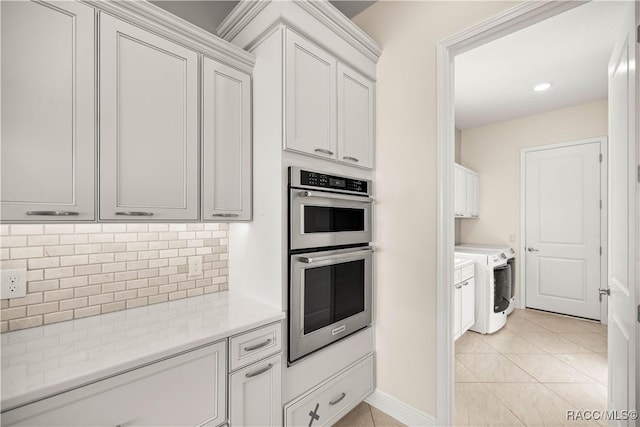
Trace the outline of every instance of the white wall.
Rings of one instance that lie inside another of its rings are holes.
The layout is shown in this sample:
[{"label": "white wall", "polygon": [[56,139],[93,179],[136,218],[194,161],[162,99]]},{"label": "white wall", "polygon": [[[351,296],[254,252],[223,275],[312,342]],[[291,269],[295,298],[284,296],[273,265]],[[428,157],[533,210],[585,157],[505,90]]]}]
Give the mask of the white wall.
[{"label": "white wall", "polygon": [[[473,220],[461,220],[460,241],[464,243],[504,244],[512,247],[516,252],[516,262],[520,263],[520,155],[523,148],[577,140],[607,135],[607,100],[593,102],[510,120],[475,128],[462,130],[461,164],[480,174],[479,185],[479,200],[480,218]],[[516,299],[520,299],[520,268],[516,267]]]},{"label": "white wall", "polygon": [[376,217],[375,233],[376,259],[375,271],[376,355],[377,389],[427,414],[435,415],[436,397],[436,96],[436,43],[441,40],[513,6],[514,2],[495,2],[383,1],[375,4],[354,18],[355,22],[383,46],[384,50],[377,67]]}]

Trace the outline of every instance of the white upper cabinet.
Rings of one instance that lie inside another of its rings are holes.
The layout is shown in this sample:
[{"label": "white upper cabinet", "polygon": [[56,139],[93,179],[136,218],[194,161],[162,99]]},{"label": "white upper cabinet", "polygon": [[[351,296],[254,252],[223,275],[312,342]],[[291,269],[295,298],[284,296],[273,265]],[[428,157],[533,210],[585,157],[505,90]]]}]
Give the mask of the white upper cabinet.
[{"label": "white upper cabinet", "polygon": [[196,52],[139,28],[102,13],[100,17],[100,218],[109,220],[198,220],[198,56]]},{"label": "white upper cabinet", "polygon": [[454,207],[455,217],[466,218],[475,218],[479,217],[478,200],[479,175],[475,172],[459,165],[455,163],[454,172]]},{"label": "white upper cabinet", "polygon": [[286,112],[285,119],[286,132],[285,143],[287,149],[303,152],[325,158],[336,159],[336,59],[325,51],[287,28],[286,34],[285,105]]},{"label": "white upper cabinet", "polygon": [[251,214],[251,98],[251,80],[249,75],[205,57],[203,61],[203,100],[202,195],[202,220],[251,220]]},{"label": "white upper cabinet", "polygon": [[0,3],[2,49],[1,54],[2,103],[1,126],[1,216],[3,221],[95,220],[95,58],[94,35],[95,27],[94,8],[75,2],[38,3],[22,1],[4,1]]},{"label": "white upper cabinet", "polygon": [[337,68],[338,72],[337,94],[338,134],[338,160],[350,164],[368,168],[374,168],[374,101],[374,83],[359,73],[343,64],[339,63]]}]

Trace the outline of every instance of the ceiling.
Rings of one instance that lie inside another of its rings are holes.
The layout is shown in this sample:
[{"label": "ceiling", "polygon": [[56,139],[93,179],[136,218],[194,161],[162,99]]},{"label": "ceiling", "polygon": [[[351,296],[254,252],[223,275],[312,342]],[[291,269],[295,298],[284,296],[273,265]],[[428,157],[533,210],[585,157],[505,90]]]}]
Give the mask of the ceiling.
[{"label": "ceiling", "polygon": [[[622,2],[604,1],[593,1],[467,52],[455,57],[455,119],[457,128],[464,129],[606,98],[607,94],[607,71],[608,61],[622,16]],[[549,81],[552,85],[549,90],[542,92],[533,92],[533,85]]]},{"label": "ceiling", "polygon": [[[237,4],[240,1],[218,0],[151,0],[152,3],[212,33],[216,34],[216,30],[218,26]],[[365,9],[372,5],[376,1],[354,0],[335,0],[330,2],[345,15],[350,19]]]}]

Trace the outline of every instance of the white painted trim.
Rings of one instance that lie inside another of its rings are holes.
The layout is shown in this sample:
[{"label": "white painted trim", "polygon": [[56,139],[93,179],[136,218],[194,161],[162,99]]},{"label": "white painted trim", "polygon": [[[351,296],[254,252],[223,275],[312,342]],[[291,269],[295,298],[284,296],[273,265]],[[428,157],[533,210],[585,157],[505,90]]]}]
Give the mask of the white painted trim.
[{"label": "white painted trim", "polygon": [[[538,146],[521,148],[520,165],[520,283],[520,294],[521,308],[526,308],[526,238],[526,212],[525,208],[526,192],[526,155],[533,152],[570,147],[597,142],[600,144],[600,152],[603,157],[600,167],[601,178],[600,181],[600,198],[603,202],[600,222],[602,254],[600,258],[601,262],[601,272],[600,287],[606,286],[607,280],[607,211],[608,213],[607,196],[608,179],[607,170],[607,136],[601,136],[586,139],[569,141]],[[607,300],[605,297],[600,307],[601,323],[607,324]]]},{"label": "white painted trim", "polygon": [[383,392],[376,388],[372,394],[365,399],[367,403],[408,426],[434,426],[438,425],[435,418],[418,410],[411,406]]},{"label": "white painted trim", "polygon": [[454,383],[453,360],[454,354],[453,331],[453,288],[450,284],[452,279],[454,243],[453,166],[454,162],[455,130],[453,101],[454,97],[454,67],[453,58],[459,54],[529,26],[582,4],[584,2],[560,1],[550,1],[542,2],[526,1],[502,13],[469,28],[442,41],[437,44],[437,220],[436,234],[437,254],[436,288],[437,325],[436,348],[436,411],[437,425],[452,425],[453,419],[454,392],[453,387]]},{"label": "white painted trim", "polygon": [[81,2],[157,34],[162,37],[167,38],[184,46],[193,49],[225,64],[250,74],[255,63],[255,55],[246,51],[182,19],[147,1],[90,0],[80,0]]},{"label": "white painted trim", "polygon": [[[306,0],[293,0],[296,4],[364,55],[376,64],[383,50],[380,45],[330,3],[325,0],[310,1]],[[217,32],[224,40],[231,40],[239,34],[272,0],[241,0],[239,3],[217,28]]]}]

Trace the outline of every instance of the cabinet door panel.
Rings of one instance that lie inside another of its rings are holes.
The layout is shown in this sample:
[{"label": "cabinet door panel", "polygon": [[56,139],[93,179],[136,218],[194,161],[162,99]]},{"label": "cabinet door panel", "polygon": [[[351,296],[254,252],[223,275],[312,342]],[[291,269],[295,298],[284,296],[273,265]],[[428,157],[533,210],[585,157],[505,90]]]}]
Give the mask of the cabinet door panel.
[{"label": "cabinet door panel", "polygon": [[[39,3],[24,1],[1,2],[2,101],[1,134],[1,212],[3,220],[13,221],[36,220],[94,220],[95,164],[95,34],[94,11],[91,7],[75,2]],[[78,215],[63,216],[27,215],[36,211],[72,212]]]},{"label": "cabinet door panel", "polygon": [[461,290],[461,332],[463,333],[471,327],[475,322],[475,280],[472,278],[464,281]]},{"label": "cabinet door panel", "polygon": [[286,88],[286,113],[285,117],[286,127],[285,148],[303,152],[325,158],[336,159],[336,59],[329,54],[290,30],[286,31],[286,68],[285,72]]},{"label": "cabinet door panel", "polygon": [[477,216],[477,188],[478,180],[475,174],[470,172],[466,172],[467,178],[467,215],[473,217]]},{"label": "cabinet door panel", "polygon": [[281,364],[282,354],[279,353],[271,358],[258,362],[232,374],[230,381],[230,422],[232,426],[282,426],[281,377]]},{"label": "cabinet door panel", "polygon": [[153,214],[152,219],[197,219],[198,215],[198,57],[197,53],[105,14],[101,14],[100,68],[101,110],[101,186],[101,219],[149,219],[149,217],[122,217],[117,212],[144,212]]},{"label": "cabinet door panel", "polygon": [[458,283],[454,288],[454,339],[460,337],[462,329],[462,317],[461,313],[462,309],[462,288]]},{"label": "cabinet door panel", "polygon": [[374,143],[374,83],[343,64],[338,64],[338,108],[338,160],[354,165],[373,169]]},{"label": "cabinet door panel", "polygon": [[226,340],[118,375],[3,413],[2,426],[132,426],[195,426],[206,422],[210,425],[219,425],[226,420]]},{"label": "cabinet door panel", "polygon": [[454,211],[456,217],[462,217],[466,215],[467,209],[467,186],[466,171],[457,165],[455,165],[454,170]]},{"label": "cabinet door panel", "polygon": [[202,220],[247,220],[251,218],[251,76],[204,57],[203,64],[203,205]]}]

